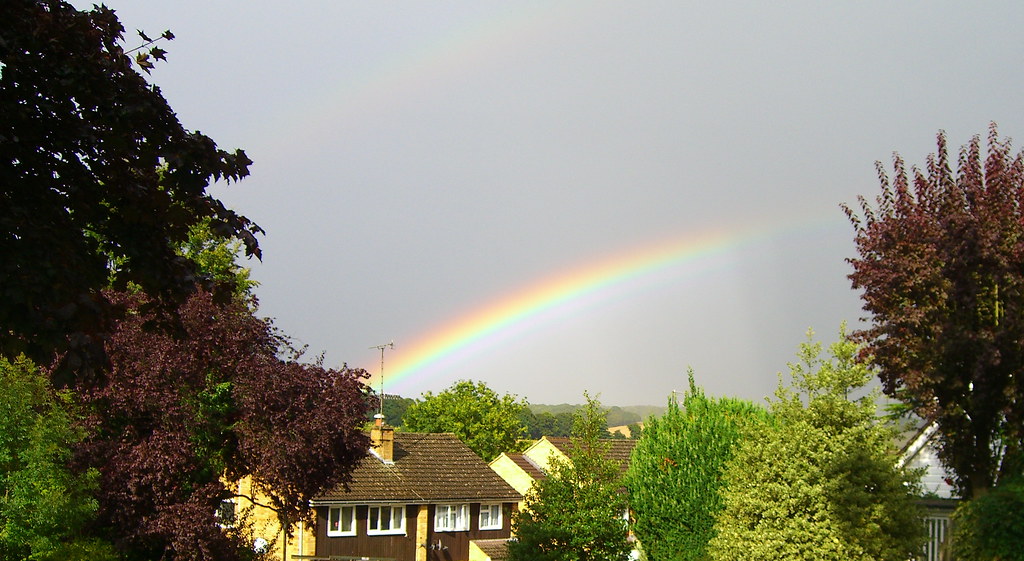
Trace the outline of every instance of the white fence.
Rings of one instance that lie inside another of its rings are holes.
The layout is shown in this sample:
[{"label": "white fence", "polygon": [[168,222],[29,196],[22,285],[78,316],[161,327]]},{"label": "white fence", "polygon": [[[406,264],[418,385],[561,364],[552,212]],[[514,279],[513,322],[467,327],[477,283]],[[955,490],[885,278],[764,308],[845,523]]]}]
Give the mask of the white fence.
[{"label": "white fence", "polygon": [[946,561],[943,557],[943,546],[945,542],[949,527],[949,516],[946,514],[938,514],[932,513],[927,516],[924,521],[928,538],[919,561]]}]

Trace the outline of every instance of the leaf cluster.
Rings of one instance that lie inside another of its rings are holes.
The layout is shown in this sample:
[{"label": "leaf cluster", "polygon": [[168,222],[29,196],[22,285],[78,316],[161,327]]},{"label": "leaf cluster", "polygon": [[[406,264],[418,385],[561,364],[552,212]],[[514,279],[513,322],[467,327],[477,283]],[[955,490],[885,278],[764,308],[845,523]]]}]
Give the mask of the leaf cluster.
[{"label": "leaf cluster", "polygon": [[769,407],[774,422],[752,424],[724,469],[724,507],[708,549],[711,559],[791,560],[902,560],[915,557],[923,542],[923,526],[914,502],[917,475],[902,468],[892,447],[894,430],[875,419],[873,396],[850,398],[870,380],[870,371],[854,359],[858,348],[841,332],[841,340],[831,346],[829,359],[820,359],[821,345],[810,340],[800,347],[800,362],[790,365],[792,380],[791,387],[781,385]]},{"label": "leaf cluster", "polygon": [[490,461],[503,452],[516,449],[518,442],[526,436],[526,431],[519,417],[527,407],[526,402],[510,394],[500,395],[482,382],[461,380],[439,393],[425,392],[420,401],[409,405],[403,416],[403,428],[412,432],[453,433],[478,455],[486,461]]},{"label": "leaf cluster", "polygon": [[555,413],[548,411],[542,411],[535,414],[529,406],[521,414],[521,420],[527,431],[530,438],[537,439],[546,436],[566,437],[571,435],[573,418],[573,413],[568,411]]},{"label": "leaf cluster", "polygon": [[928,156],[925,168],[909,170],[900,155],[893,156],[894,174],[891,181],[881,163],[877,165],[882,190],[873,204],[861,197],[859,214],[844,206],[856,232],[857,258],[849,260],[854,269],[850,276],[854,288],[862,290],[864,308],[870,315],[871,325],[854,336],[865,345],[862,354],[878,367],[885,393],[908,404],[919,417],[938,422],[940,433],[940,458],[952,469],[961,494],[966,497],[997,482],[1005,458],[1019,457],[1024,433],[1024,390],[1019,372],[1024,368],[1024,234],[1024,153],[1013,153],[1009,139],[1000,139],[995,124],[991,124],[985,152],[977,135],[960,150],[955,173],[952,168],[945,133],[939,133],[937,152]]},{"label": "leaf cluster", "polygon": [[73,447],[83,439],[85,433],[76,425],[78,414],[70,392],[53,390],[44,373],[22,356],[12,362],[0,357],[0,559],[60,560],[65,559],[90,559],[101,561],[117,559],[113,547],[102,540],[89,536],[87,528],[94,521],[98,505],[92,495],[97,487],[98,470],[75,471],[70,466]]},{"label": "leaf cluster", "polygon": [[694,382],[692,371],[689,376],[690,387],[684,396],[682,408],[673,394],[669,399],[666,411],[661,417],[652,417],[647,420],[642,437],[634,448],[626,478],[634,520],[633,528],[649,560],[705,560],[707,543],[715,534],[715,521],[724,504],[721,494],[722,473],[747,424],[768,422],[767,411],[748,401],[731,398],[709,399]]},{"label": "leaf cluster", "polygon": [[[113,11],[101,5],[83,12],[60,0],[11,0],[4,3],[0,40],[0,231],[0,354],[11,358],[23,352],[41,364],[49,364],[56,354],[63,359],[54,380],[67,386],[77,377],[97,373],[106,364],[102,342],[117,314],[101,291],[112,277],[118,290],[133,284],[150,296],[147,305],[172,317],[175,309],[196,288],[196,264],[175,252],[194,225],[208,219],[214,237],[240,239],[247,254],[259,256],[258,226],[232,211],[206,191],[217,180],[236,181],[247,175],[251,162],[243,151],[225,152],[203,134],[185,130],[157,87],[148,84],[122,46],[124,30]],[[163,58],[163,51],[153,47],[146,56]]]},{"label": "leaf cluster", "polygon": [[953,551],[956,559],[968,559],[974,561],[994,561],[1020,559],[1024,548],[1024,519],[1021,515],[1024,510],[1024,481],[1019,476],[1006,479],[988,492],[979,497],[961,504],[954,515],[952,543]]},{"label": "leaf cluster", "polygon": [[149,318],[143,311],[144,295],[109,293],[108,298],[129,310],[107,343],[112,368],[103,383],[77,386],[87,413],[88,438],[76,448],[80,465],[100,469],[98,524],[129,558],[236,559],[246,548],[220,529],[215,516],[219,503],[233,495],[234,483],[249,476],[254,488],[266,496],[285,527],[308,515],[308,501],[317,494],[348,482],[351,471],[368,449],[368,438],[358,429],[369,407],[362,370],[331,370],[278,358],[285,343],[266,320],[256,318],[243,302],[216,303],[209,293],[199,291],[178,310],[185,333],[182,339],[145,327]]},{"label": "leaf cluster", "polygon": [[618,464],[606,457],[608,445],[600,440],[606,433],[606,419],[599,403],[587,396],[588,404],[575,415],[568,461],[553,457],[547,477],[538,481],[526,496],[524,509],[517,512],[513,521],[513,530],[518,539],[509,543],[509,560],[514,561],[611,561],[628,559],[631,547],[627,540],[626,520],[627,498],[621,486]]}]

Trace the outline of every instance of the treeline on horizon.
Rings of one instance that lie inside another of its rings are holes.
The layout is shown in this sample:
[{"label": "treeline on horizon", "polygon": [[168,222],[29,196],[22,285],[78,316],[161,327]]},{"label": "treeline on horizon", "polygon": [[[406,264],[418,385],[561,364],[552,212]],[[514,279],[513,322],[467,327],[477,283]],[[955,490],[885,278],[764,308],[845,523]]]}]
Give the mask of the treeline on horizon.
[{"label": "treeline on horizon", "polygon": [[[577,411],[585,407],[585,404],[537,404],[529,403],[520,418],[530,437],[535,439],[544,436],[562,437],[570,435],[573,416]],[[612,406],[605,409],[607,413],[607,424],[609,428],[625,426],[629,428],[629,436],[619,432],[609,432],[608,436],[612,438],[636,438],[645,419],[652,416],[661,416],[665,411],[665,406],[635,405],[633,406]],[[408,407],[419,400],[393,394],[385,394],[383,402],[383,413],[386,423],[401,428],[404,414]]]}]

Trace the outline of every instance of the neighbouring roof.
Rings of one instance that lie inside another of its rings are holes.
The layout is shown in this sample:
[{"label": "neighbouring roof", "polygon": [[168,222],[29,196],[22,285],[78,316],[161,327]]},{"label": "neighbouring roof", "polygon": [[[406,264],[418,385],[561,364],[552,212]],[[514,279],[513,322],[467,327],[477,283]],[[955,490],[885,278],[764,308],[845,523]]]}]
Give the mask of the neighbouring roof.
[{"label": "neighbouring roof", "polygon": [[522,497],[454,434],[430,434],[395,432],[393,464],[386,464],[372,454],[363,459],[354,470],[349,489],[339,488],[317,497],[313,503],[370,502],[408,502],[431,503],[454,501],[484,501],[488,500],[519,501]]},{"label": "neighbouring roof", "polygon": [[[628,467],[631,453],[637,441],[625,439],[600,439],[600,442],[608,447],[605,457],[616,462],[619,466],[621,471],[625,471]],[[569,437],[544,437],[562,453],[568,456],[571,446]]]},{"label": "neighbouring roof", "polygon": [[544,473],[536,464],[523,454],[512,454],[506,453],[506,456],[528,475],[535,480],[545,477]]},{"label": "neighbouring roof", "polygon": [[492,561],[504,561],[508,559],[508,539],[483,539],[479,540],[473,540],[473,543],[477,545]]}]

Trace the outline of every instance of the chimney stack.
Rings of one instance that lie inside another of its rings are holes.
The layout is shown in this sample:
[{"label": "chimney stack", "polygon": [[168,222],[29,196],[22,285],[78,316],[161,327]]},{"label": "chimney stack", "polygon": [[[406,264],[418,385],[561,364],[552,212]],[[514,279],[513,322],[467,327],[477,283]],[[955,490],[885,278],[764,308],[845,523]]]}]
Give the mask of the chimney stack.
[{"label": "chimney stack", "polygon": [[385,463],[393,463],[394,459],[394,428],[386,425],[382,414],[379,413],[374,416],[375,421],[370,433],[372,451]]}]

